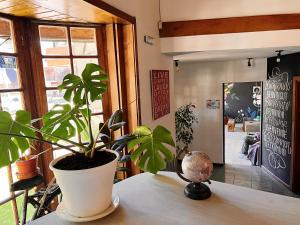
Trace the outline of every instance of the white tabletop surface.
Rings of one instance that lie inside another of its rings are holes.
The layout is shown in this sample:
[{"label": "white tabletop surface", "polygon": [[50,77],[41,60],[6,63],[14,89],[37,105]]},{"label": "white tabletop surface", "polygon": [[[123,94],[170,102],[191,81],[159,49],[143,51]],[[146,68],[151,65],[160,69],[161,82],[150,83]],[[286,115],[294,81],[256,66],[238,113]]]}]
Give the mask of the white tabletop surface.
[{"label": "white tabletop surface", "polygon": [[[184,188],[187,183],[180,180],[175,173],[167,172],[161,172],[157,175],[146,173],[135,176],[119,183],[114,186],[114,193],[118,194],[120,198],[120,205],[113,214],[96,221],[79,224],[84,225],[180,225],[283,225],[300,225],[300,199],[293,198],[265,192],[213,181],[210,187],[213,194],[209,199],[202,201],[191,200],[185,197],[183,193]],[[30,223],[30,225],[69,225],[78,224],[64,221],[58,218],[55,212]]]}]

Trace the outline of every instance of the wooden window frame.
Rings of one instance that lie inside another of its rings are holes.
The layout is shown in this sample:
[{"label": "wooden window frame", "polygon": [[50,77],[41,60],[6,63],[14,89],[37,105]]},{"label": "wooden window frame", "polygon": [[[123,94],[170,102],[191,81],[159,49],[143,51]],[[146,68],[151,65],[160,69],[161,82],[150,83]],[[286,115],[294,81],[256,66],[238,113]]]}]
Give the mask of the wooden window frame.
[{"label": "wooden window frame", "polygon": [[[126,18],[122,18],[129,22],[121,25],[110,24],[100,25],[102,29],[96,29],[96,36],[98,55],[100,56],[99,63],[109,74],[110,78],[114,77],[115,81],[120,80],[121,88],[118,87],[119,83],[109,82],[109,89],[104,95],[102,102],[103,106],[103,119],[107,121],[113,110],[120,108],[126,108],[126,119],[129,123],[123,132],[131,132],[135,130],[136,126],[141,124],[140,105],[139,74],[138,67],[136,22],[135,18],[126,14]],[[0,13],[0,17],[11,20],[13,24],[14,31],[16,35],[16,48],[19,59],[18,64],[21,76],[27,79],[20,78],[21,84],[21,88],[17,90],[5,90],[5,92],[10,91],[22,91],[24,100],[24,108],[31,112],[33,118],[39,118],[48,111],[47,106],[46,88],[44,78],[41,52],[39,40],[39,36],[38,25],[57,25],[75,27],[94,27],[100,24],[89,24],[34,20]],[[43,172],[46,182],[50,180],[53,176],[48,166],[53,157],[51,151],[42,155],[39,164]],[[112,7],[100,0],[95,1],[86,1],[100,8],[104,3],[108,11],[117,12],[118,16],[125,14],[116,8]],[[122,100],[112,94],[111,89],[115,84],[119,91],[123,95]],[[132,170],[131,174],[136,174],[141,171],[130,163],[126,165]],[[37,148],[39,152],[49,146],[45,144],[37,143]],[[35,125],[40,128],[42,123],[38,122]],[[18,221],[18,214],[15,214],[15,220]],[[91,56],[81,57],[84,58],[91,58]],[[14,203],[16,195],[12,200]],[[58,58],[56,55],[52,58]],[[72,44],[69,44],[70,49]],[[119,103],[114,105],[117,101]],[[16,203],[14,208],[16,209]]]}]

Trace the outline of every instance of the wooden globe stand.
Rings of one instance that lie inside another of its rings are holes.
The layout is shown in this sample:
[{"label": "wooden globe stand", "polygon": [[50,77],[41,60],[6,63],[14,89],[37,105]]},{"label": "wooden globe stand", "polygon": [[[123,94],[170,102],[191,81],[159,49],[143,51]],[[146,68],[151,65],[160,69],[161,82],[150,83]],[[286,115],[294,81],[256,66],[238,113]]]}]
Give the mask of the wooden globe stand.
[{"label": "wooden globe stand", "polygon": [[[184,195],[189,198],[195,200],[204,200],[210,197],[212,193],[211,192],[210,188],[205,184],[202,182],[198,182],[200,183],[193,182],[186,178],[180,173],[178,165],[179,157],[180,157],[182,153],[189,154],[191,154],[192,153],[188,151],[186,147],[184,148],[178,152],[176,159],[176,165],[177,163],[176,169],[177,167],[176,172],[179,177],[185,181],[189,182],[189,184],[185,187],[184,191]],[[211,183],[208,179],[206,182]]]}]

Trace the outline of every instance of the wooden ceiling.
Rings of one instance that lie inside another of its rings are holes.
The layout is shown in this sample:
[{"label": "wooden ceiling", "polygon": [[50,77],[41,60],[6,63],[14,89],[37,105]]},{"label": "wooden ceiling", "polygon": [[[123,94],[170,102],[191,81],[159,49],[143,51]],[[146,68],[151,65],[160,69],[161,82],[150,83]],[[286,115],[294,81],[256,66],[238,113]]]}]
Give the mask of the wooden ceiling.
[{"label": "wooden ceiling", "polygon": [[[42,20],[49,20],[65,22],[95,23],[122,23],[126,24],[132,21],[132,17],[124,13],[122,18],[104,9],[110,9],[108,4],[105,3],[100,0],[32,0],[0,0],[0,12],[4,14],[9,14],[15,16],[21,17],[25,17]],[[111,7],[112,11],[118,12],[118,10]],[[130,19],[124,18],[126,17]]]}]

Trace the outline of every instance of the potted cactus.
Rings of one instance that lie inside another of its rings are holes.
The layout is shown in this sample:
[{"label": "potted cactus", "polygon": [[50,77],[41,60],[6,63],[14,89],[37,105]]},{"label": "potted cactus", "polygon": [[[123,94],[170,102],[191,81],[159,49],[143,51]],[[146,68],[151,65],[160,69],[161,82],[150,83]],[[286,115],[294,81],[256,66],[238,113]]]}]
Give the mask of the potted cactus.
[{"label": "potted cactus", "polygon": [[[112,138],[114,132],[122,128],[126,124],[122,117],[122,110],[115,111],[108,120],[99,124],[99,128],[96,133],[93,131],[90,104],[95,101],[101,99],[107,88],[107,82],[108,76],[100,66],[95,64],[87,64],[81,75],[68,74],[64,78],[62,83],[59,87],[64,94],[64,99],[70,103],[56,105],[46,114],[42,117],[43,128],[38,129],[33,126],[30,113],[22,110],[18,111],[14,119],[8,112],[0,111],[0,168],[19,159],[19,151],[23,152],[29,148],[30,141],[34,140],[48,143],[70,151],[70,153],[54,160],[49,165],[54,174],[62,192],[65,207],[69,214],[78,217],[89,217],[100,213],[107,209],[111,203],[113,181],[119,154],[126,145],[131,153],[130,159],[143,170],[155,174],[166,167],[166,160],[173,160],[173,153],[167,146],[175,146],[171,134],[166,128],[159,126],[152,130],[146,126],[139,126],[134,133]],[[80,137],[74,142],[73,137]]]}]

